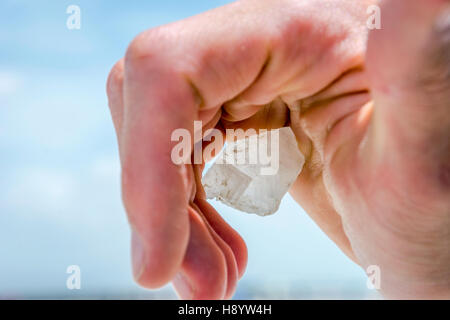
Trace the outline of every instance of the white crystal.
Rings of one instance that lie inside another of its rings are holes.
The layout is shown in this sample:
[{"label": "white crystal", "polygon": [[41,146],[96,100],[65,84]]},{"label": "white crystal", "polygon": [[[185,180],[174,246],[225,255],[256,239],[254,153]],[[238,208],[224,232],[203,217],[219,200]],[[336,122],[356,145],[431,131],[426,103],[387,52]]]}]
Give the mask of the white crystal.
[{"label": "white crystal", "polygon": [[[304,163],[304,157],[298,149],[296,138],[289,127],[279,129],[260,133],[254,140],[250,141],[249,137],[227,145],[210,168],[202,178],[202,183],[208,199],[216,199],[235,209],[249,213],[255,213],[262,216],[273,214],[278,210],[280,202],[300,173]],[[259,157],[257,163],[250,164],[248,160],[244,165],[222,160],[233,155],[237,158],[249,159],[250,151],[256,152],[256,150],[249,148],[250,142],[258,141],[257,151],[261,152],[261,147],[265,151],[274,141],[277,148],[271,150],[268,155],[272,156],[272,152],[278,152],[278,157],[271,157],[271,164],[261,164]],[[264,169],[274,165],[273,161],[277,161],[278,171],[274,174],[263,174]]]}]

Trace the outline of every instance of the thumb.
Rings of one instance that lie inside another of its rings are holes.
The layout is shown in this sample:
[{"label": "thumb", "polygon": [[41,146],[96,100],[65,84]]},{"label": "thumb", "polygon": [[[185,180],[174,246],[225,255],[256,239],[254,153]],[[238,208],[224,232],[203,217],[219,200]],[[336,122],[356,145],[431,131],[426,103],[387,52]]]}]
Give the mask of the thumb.
[{"label": "thumb", "polygon": [[[426,62],[436,50],[448,48],[450,21],[450,0],[417,0],[413,1],[403,0],[387,0],[381,2],[381,29],[372,30],[369,37],[367,63],[371,81],[376,94],[399,95],[403,92],[397,92],[411,87],[417,79],[421,70]],[[447,47],[438,47],[444,43],[447,39]],[[449,58],[447,53],[447,63]]]},{"label": "thumb", "polygon": [[[427,178],[431,177],[440,184],[450,185],[449,174],[449,165],[450,161],[448,135],[450,131],[450,116],[448,112],[450,101],[450,0],[387,0],[381,2],[381,29],[370,31],[366,60],[369,82],[375,105],[374,115],[370,134],[371,161],[389,156],[389,162],[401,175],[417,177],[417,172]],[[414,175],[402,174],[407,170]],[[407,159],[414,159],[414,161],[404,161]]]}]

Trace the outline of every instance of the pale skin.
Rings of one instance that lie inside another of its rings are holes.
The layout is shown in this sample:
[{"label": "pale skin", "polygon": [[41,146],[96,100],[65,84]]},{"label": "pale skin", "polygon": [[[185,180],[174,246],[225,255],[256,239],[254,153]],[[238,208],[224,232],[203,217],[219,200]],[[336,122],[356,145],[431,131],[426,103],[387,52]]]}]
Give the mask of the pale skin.
[{"label": "pale skin", "polygon": [[380,291],[387,298],[450,298],[450,134],[449,33],[448,22],[443,31],[436,26],[450,5],[447,0],[392,0],[381,3],[382,30],[368,30],[366,9],[374,0],[248,0],[234,3],[185,20],[143,32],[132,41],[124,57],[112,68],[107,85],[109,104],[118,138],[122,172],[123,200],[132,230],[132,255],[134,276],[137,282],[146,288],[158,288],[171,281],[182,299],[220,299],[232,297],[238,280],[245,273],[247,250],[243,240],[206,201],[199,180],[202,168],[189,165],[177,166],[171,160],[171,133],[177,128],[192,130],[194,120],[202,120],[207,128],[275,128],[290,125],[307,160],[304,169],[290,190],[291,195],[338,247],[351,259],[365,269],[370,265],[379,265],[382,274]]}]

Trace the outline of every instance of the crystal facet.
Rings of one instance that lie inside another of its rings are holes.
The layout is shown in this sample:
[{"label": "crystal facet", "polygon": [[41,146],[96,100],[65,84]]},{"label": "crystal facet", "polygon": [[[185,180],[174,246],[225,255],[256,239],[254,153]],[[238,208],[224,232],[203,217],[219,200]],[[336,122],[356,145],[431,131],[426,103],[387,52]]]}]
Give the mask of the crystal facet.
[{"label": "crystal facet", "polygon": [[[300,173],[304,163],[304,157],[299,150],[295,136],[289,127],[278,129],[278,135],[272,135],[272,131],[265,131],[252,140],[249,137],[227,145],[210,168],[202,178],[202,182],[208,199],[217,199],[229,206],[244,212],[257,214],[263,216],[272,214],[278,210],[280,202]],[[271,161],[279,161],[275,166],[278,170],[273,174],[264,174],[264,169],[274,164],[261,164],[261,160],[254,163],[245,162],[244,164],[231,163],[223,160],[230,156],[241,157],[248,160],[250,151],[255,153],[256,149],[249,148],[250,142],[258,141],[257,147],[259,154],[263,147],[273,157],[269,157]],[[274,157],[274,152],[278,152],[278,157]]]}]

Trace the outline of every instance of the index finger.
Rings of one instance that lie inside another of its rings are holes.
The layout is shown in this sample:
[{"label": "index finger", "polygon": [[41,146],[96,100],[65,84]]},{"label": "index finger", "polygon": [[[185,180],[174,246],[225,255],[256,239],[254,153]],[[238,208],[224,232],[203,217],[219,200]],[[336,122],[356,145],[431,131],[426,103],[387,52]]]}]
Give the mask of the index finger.
[{"label": "index finger", "polygon": [[[235,96],[253,81],[264,62],[266,54],[263,36],[256,37],[256,26],[245,27],[240,20],[240,27],[224,30],[221,26],[221,21],[235,14],[229,11],[237,10],[236,5],[227,8],[200,16],[185,22],[148,31],[137,37],[130,46],[125,57],[124,101],[124,115],[121,141],[122,147],[122,181],[123,199],[134,234],[135,247],[140,248],[143,270],[135,270],[138,281],[148,287],[159,287],[172,279],[182,263],[189,237],[188,203],[191,192],[190,187],[186,182],[188,173],[185,166],[175,164],[170,157],[174,145],[171,141],[171,134],[176,129],[185,128],[193,135],[193,122],[198,119],[199,110],[219,108],[223,102]],[[200,32],[207,24],[209,32]],[[245,45],[245,50],[234,50]]]}]

